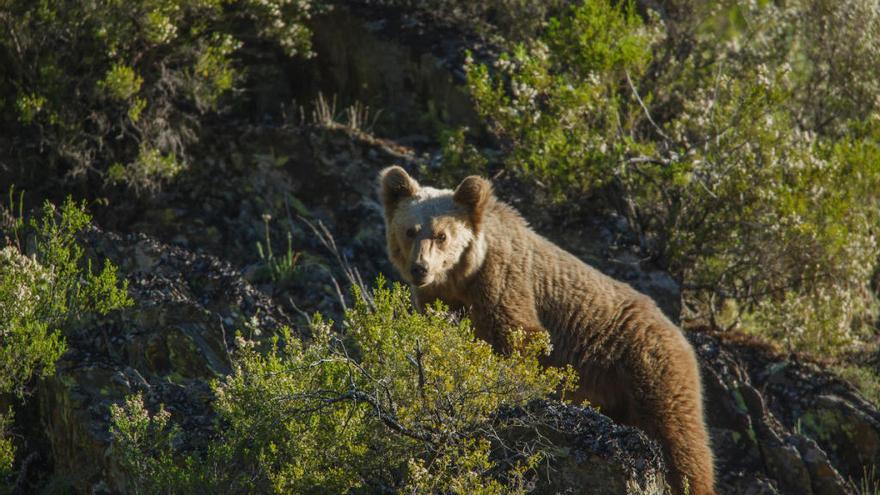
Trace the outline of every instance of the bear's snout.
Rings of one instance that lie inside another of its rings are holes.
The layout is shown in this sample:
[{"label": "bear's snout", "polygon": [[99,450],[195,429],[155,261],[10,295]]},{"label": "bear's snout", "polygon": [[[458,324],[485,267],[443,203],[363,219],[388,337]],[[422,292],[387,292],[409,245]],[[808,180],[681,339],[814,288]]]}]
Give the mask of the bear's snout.
[{"label": "bear's snout", "polygon": [[411,274],[413,278],[414,282],[419,283],[423,282],[429,272],[426,265],[419,263],[415,263],[411,268]]}]

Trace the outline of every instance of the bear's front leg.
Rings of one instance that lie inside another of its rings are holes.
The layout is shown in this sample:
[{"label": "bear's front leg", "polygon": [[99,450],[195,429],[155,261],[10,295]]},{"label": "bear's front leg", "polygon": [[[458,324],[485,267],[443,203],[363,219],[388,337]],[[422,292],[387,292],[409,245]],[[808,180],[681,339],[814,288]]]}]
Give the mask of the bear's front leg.
[{"label": "bear's front leg", "polygon": [[[544,340],[549,333],[539,320],[533,307],[530,311],[527,305],[518,307],[511,305],[499,304],[488,310],[477,303],[471,307],[470,314],[475,330],[476,336],[492,345],[495,352],[505,355],[511,354],[514,350],[513,346],[512,332],[519,330],[525,332],[525,339],[536,338]],[[519,344],[528,344],[526,340]]]},{"label": "bear's front leg", "polygon": [[429,288],[423,288],[413,287],[412,290],[414,304],[416,308],[420,313],[424,313],[428,305],[440,298],[438,292]]},{"label": "bear's front leg", "polygon": [[431,287],[414,287],[412,290],[414,304],[416,308],[420,313],[424,313],[428,306],[439,300],[448,307],[449,311],[455,313],[460,312],[467,307],[462,301],[450,297]]}]

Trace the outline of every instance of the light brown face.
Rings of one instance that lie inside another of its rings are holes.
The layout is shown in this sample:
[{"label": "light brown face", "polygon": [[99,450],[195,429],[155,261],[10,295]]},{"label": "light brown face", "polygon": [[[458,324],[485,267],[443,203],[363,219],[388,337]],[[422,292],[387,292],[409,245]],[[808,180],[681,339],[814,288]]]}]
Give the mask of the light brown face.
[{"label": "light brown face", "polygon": [[388,225],[388,246],[391,259],[405,280],[417,287],[445,283],[448,274],[455,266],[461,258],[463,253],[474,240],[474,234],[468,223],[467,218],[452,201],[452,191],[427,190],[423,188],[417,196],[402,203]]},{"label": "light brown face", "polygon": [[380,174],[380,194],[385,211],[387,247],[390,259],[405,280],[416,287],[445,284],[465,252],[477,238],[479,223],[478,218],[492,190],[487,180],[468,177],[456,191],[422,187],[399,167],[389,167]]}]

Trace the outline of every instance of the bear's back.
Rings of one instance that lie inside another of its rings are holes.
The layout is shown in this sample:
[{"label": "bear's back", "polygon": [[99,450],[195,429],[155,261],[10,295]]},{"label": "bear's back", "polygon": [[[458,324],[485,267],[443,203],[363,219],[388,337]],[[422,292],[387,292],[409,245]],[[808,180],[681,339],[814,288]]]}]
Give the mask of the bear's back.
[{"label": "bear's back", "polygon": [[625,308],[635,305],[652,307],[649,312],[662,318],[662,314],[653,301],[627,284],[607,276],[533,230],[514,208],[498,200],[488,211],[489,217],[484,224],[484,234],[498,262],[511,265],[506,272],[515,274],[507,283],[507,291],[514,285],[525,284],[531,293],[540,321],[554,333],[572,333],[581,334],[585,331],[599,332],[614,325],[614,321]]}]

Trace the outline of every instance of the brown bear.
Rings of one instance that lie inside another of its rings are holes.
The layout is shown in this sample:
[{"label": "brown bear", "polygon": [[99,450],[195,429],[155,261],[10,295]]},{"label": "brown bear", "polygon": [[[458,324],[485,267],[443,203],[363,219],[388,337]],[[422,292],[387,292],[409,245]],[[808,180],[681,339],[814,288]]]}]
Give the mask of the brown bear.
[{"label": "brown bear", "polygon": [[696,355],[681,331],[665,317],[653,301],[627,285],[601,273],[533,231],[514,209],[494,197],[490,181],[477,176],[466,177],[454,191],[421,186],[400,167],[392,166],[380,172],[380,196],[384,207],[388,255],[404,279],[412,285],[416,304],[420,308],[438,298],[451,307],[467,309],[478,336],[505,353],[507,331],[514,329],[549,333],[552,346],[547,365],[573,365],[581,378],[574,400],[586,400],[620,423],[637,426],[661,443],[670,471],[670,484],[676,493],[683,493],[685,484],[693,495],[715,494],[713,458],[703,415],[702,388]]}]

